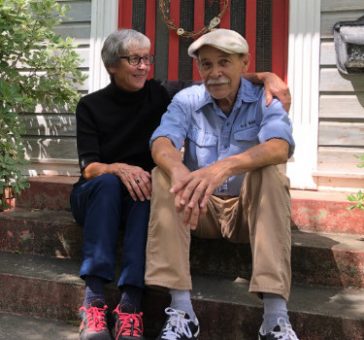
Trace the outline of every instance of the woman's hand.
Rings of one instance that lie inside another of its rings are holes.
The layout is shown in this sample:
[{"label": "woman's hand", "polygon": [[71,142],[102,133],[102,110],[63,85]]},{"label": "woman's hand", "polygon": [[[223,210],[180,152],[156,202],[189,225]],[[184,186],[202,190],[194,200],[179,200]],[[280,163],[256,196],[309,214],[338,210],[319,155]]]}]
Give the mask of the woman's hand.
[{"label": "woman's hand", "polygon": [[254,83],[264,84],[265,93],[266,97],[266,104],[268,107],[271,103],[274,97],[278,98],[282,104],[284,109],[288,112],[290,108],[291,104],[291,97],[289,89],[286,83],[279,77],[275,74],[270,72],[258,72],[256,73],[247,73],[243,74],[244,78],[249,80]]},{"label": "woman's hand", "polygon": [[151,181],[151,177],[150,173],[137,166],[130,165],[123,163],[114,163],[109,165],[109,172],[113,174],[118,176],[127,189],[130,195],[134,201],[141,200],[139,201],[150,200],[152,188]]},{"label": "woman's hand", "polygon": [[265,72],[263,76],[264,85],[266,97],[266,105],[269,106],[273,99],[273,97],[277,97],[282,104],[284,109],[288,112],[290,108],[291,104],[291,97],[289,89],[286,83],[280,78],[276,74],[269,72]]}]

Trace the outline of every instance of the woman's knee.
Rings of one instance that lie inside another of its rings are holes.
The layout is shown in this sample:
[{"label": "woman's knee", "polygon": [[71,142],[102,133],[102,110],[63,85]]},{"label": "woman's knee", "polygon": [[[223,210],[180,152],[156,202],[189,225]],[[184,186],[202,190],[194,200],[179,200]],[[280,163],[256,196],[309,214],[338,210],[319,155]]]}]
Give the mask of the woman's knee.
[{"label": "woman's knee", "polygon": [[92,179],[94,182],[99,184],[100,185],[107,187],[109,186],[112,187],[119,185],[120,185],[120,179],[116,175],[110,174],[102,174]]},{"label": "woman's knee", "polygon": [[101,194],[110,195],[116,194],[119,195],[122,187],[122,183],[119,178],[115,175],[111,174],[105,174],[98,176],[91,181],[94,181],[94,189]]}]

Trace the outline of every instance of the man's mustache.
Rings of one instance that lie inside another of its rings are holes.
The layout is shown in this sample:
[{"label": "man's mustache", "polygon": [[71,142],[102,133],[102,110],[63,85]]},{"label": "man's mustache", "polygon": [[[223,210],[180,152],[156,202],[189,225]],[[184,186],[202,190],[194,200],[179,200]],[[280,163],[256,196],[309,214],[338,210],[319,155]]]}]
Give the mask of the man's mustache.
[{"label": "man's mustache", "polygon": [[230,82],[229,79],[225,78],[220,78],[218,79],[209,79],[206,83],[206,85],[219,85],[228,84]]}]

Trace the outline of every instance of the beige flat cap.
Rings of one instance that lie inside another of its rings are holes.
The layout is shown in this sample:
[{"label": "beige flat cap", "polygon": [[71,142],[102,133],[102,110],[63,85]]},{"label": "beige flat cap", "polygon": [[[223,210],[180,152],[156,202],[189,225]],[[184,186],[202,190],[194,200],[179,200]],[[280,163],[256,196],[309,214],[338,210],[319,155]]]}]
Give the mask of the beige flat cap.
[{"label": "beige flat cap", "polygon": [[207,45],[214,47],[226,53],[231,54],[245,54],[249,52],[248,42],[238,33],[235,31],[227,29],[217,29],[203,35],[191,44],[188,49],[188,55],[194,58],[197,58],[197,52],[202,46]]}]

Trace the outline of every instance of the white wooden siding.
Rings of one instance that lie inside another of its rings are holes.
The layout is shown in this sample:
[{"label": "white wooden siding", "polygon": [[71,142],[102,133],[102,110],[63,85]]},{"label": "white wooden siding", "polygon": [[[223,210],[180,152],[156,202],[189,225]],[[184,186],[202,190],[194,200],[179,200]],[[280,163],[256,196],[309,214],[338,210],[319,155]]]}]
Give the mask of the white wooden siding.
[{"label": "white wooden siding", "polygon": [[63,20],[64,23],[69,22],[83,22],[90,23],[91,17],[91,1],[89,0],[68,0],[66,1],[57,1],[61,4],[64,5],[69,6],[69,10],[66,17]]},{"label": "white wooden siding", "polygon": [[348,122],[331,122],[321,121],[319,126],[320,130],[319,139],[319,146],[349,146],[360,147],[364,145],[364,122],[356,122],[352,123]]},{"label": "white wooden siding", "polygon": [[362,174],[364,169],[357,167],[358,160],[358,156],[364,153],[364,148],[355,148],[355,149],[347,147],[327,147],[321,146],[319,149],[319,157],[320,169],[327,171],[334,172],[341,172],[343,176],[352,174]]},{"label": "white wooden siding", "polygon": [[364,104],[364,93],[359,93],[357,94],[338,94],[334,95],[330,94],[322,94],[320,98],[320,118],[325,118],[337,120],[343,119],[347,120],[351,120],[355,119],[364,120],[364,112],[363,108]]},{"label": "white wooden siding", "polygon": [[71,23],[66,23],[62,25],[55,28],[55,32],[63,37],[65,37],[69,36],[75,39],[74,40],[74,41],[77,46],[89,46],[90,40],[90,24],[84,23],[75,23],[69,22]]},{"label": "white wooden siding", "polygon": [[67,114],[55,114],[25,114],[20,116],[21,120],[25,126],[27,132],[27,136],[33,136],[42,137],[46,136],[71,137],[76,137],[76,125],[75,116],[73,113]]},{"label": "white wooden siding", "polygon": [[364,154],[364,74],[348,75],[343,75],[338,72],[336,65],[335,45],[333,39],[333,27],[338,21],[355,20],[364,15],[364,0],[350,0],[346,1],[336,0],[321,0],[321,36],[320,59],[320,91],[318,143],[318,162],[317,173],[319,188],[330,189],[348,189],[363,188],[364,178],[364,170],[357,167],[358,161],[357,155]]},{"label": "white wooden siding", "polygon": [[[79,168],[77,162],[76,135],[76,125],[74,112],[54,114],[41,112],[40,109],[37,113],[31,114],[21,115],[21,119],[26,128],[26,132],[23,138],[30,164],[26,172],[31,175],[46,174],[79,175]],[[89,89],[90,55],[91,13],[92,0],[62,0],[58,2],[69,6],[69,11],[66,17],[60,25],[56,27],[55,32],[63,37],[70,37],[74,39],[76,49],[82,60],[80,65],[80,69],[85,76],[86,74],[86,80],[81,84],[76,85],[81,93],[87,93]]]},{"label": "white wooden siding", "polygon": [[356,92],[359,93],[364,91],[364,74],[360,74],[344,75],[340,74],[336,67],[332,68],[321,68],[320,73],[320,92],[347,92],[352,93]]},{"label": "white wooden siding", "polygon": [[363,0],[352,0],[348,1],[338,0],[322,0],[321,3],[321,11],[324,12],[339,12],[351,10],[363,10]]},{"label": "white wooden siding", "polygon": [[[30,158],[34,164],[35,163],[47,160],[47,164],[52,163],[53,160],[58,162],[62,160],[68,163],[77,164],[77,159],[76,138],[66,138],[63,136],[24,136],[24,142],[25,146],[28,150]],[[71,172],[79,174],[78,168],[76,169],[70,169]]]},{"label": "white wooden siding", "polygon": [[[361,10],[350,11],[330,12],[321,12],[322,17],[321,18],[321,37],[324,38],[329,38],[333,37],[333,28],[335,24],[336,23],[340,21],[350,21],[355,20],[364,15],[364,6],[363,4]],[[343,2],[343,4],[348,3],[350,3],[350,0],[346,0],[348,1]]]}]

